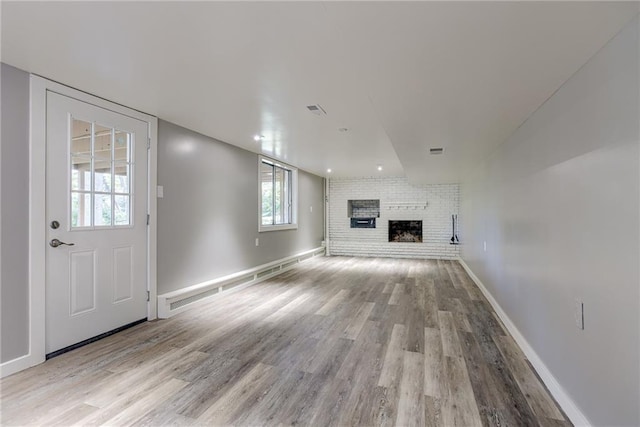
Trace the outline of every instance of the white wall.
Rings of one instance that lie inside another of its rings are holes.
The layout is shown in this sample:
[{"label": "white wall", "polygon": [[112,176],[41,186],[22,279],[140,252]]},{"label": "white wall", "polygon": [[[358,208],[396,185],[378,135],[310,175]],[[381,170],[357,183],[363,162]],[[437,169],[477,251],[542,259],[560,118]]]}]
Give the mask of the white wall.
[{"label": "white wall", "polygon": [[[459,202],[459,184],[440,184],[416,186],[409,184],[405,178],[368,177],[353,179],[329,179],[329,235],[331,255],[371,256],[405,258],[456,259],[459,253],[458,246],[449,244],[452,233],[451,214],[458,214]],[[351,228],[347,210],[348,200],[355,199],[380,199],[380,214],[375,229]],[[400,243],[388,242],[388,220],[423,220],[423,243]]]},{"label": "white wall", "polygon": [[[462,182],[462,207],[465,235],[461,256],[484,284],[568,395],[593,425],[639,425],[640,380],[639,363],[640,331],[639,252],[640,180],[639,143],[640,139],[639,42],[637,18],[567,82],[491,156]],[[574,320],[574,298],[584,300],[585,330],[578,329]]]}]

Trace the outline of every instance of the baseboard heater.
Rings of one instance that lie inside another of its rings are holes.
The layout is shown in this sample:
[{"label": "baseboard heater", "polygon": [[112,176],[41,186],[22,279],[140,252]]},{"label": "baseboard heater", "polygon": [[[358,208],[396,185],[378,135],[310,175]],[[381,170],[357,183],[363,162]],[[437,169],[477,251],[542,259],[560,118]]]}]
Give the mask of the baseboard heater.
[{"label": "baseboard heater", "polygon": [[191,308],[193,304],[212,298],[222,293],[226,294],[242,289],[280,274],[292,268],[301,262],[325,253],[325,247],[320,247],[258,266],[253,268],[174,291],[158,295],[158,318],[167,318]]}]

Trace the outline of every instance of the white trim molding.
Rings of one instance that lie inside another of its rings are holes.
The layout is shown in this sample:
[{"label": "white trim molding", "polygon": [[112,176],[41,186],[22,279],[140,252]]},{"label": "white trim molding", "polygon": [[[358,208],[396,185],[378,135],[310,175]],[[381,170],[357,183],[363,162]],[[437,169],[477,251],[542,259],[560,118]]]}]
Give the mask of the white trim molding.
[{"label": "white trim molding", "polygon": [[3,378],[28,368],[42,362],[33,363],[34,358],[29,354],[27,354],[0,364],[0,378]]},{"label": "white trim molding", "polygon": [[147,233],[147,287],[151,297],[147,309],[147,316],[150,321],[157,317],[157,308],[154,297],[157,293],[156,268],[157,211],[156,206],[157,159],[157,118],[152,116],[46,79],[31,73],[30,80],[29,182],[29,348],[29,353],[0,365],[0,375],[4,377],[45,361],[46,324],[45,276],[46,204],[46,188],[45,177],[46,155],[46,100],[48,91],[55,92],[65,96],[141,120],[148,123],[150,139],[148,209],[150,217]]},{"label": "white trim molding", "polygon": [[194,307],[196,303],[207,301],[222,294],[226,295],[261,282],[291,269],[301,262],[326,252],[324,247],[319,247],[308,251],[303,252],[252,268],[197,284],[181,289],[163,294],[158,296],[158,318],[167,318]]},{"label": "white trim molding", "polygon": [[472,271],[462,258],[457,258],[464,269],[478,287],[494,309],[498,316],[530,362],[550,392],[571,421],[576,426],[592,426],[588,419],[578,406],[564,389],[545,364],[518,329],[492,295],[477,276]]}]

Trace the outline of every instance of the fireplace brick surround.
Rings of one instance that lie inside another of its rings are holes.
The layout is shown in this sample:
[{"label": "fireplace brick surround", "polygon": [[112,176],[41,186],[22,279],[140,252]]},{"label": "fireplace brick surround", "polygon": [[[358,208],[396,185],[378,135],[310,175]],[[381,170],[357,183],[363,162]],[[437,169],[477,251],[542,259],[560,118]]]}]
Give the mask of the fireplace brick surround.
[{"label": "fireplace brick surround", "polygon": [[[408,258],[457,259],[460,246],[448,244],[451,237],[451,214],[459,214],[460,198],[460,184],[437,184],[418,186],[410,185],[405,177],[393,178],[371,177],[370,178],[348,179],[335,178],[328,180],[329,197],[328,201],[329,253],[333,255]],[[380,199],[380,214],[376,228],[351,228],[348,213],[348,201],[356,199]],[[423,227],[422,243],[408,242],[389,242],[389,232],[388,225],[390,220],[422,221]],[[460,242],[464,242],[463,230],[458,230]]]}]

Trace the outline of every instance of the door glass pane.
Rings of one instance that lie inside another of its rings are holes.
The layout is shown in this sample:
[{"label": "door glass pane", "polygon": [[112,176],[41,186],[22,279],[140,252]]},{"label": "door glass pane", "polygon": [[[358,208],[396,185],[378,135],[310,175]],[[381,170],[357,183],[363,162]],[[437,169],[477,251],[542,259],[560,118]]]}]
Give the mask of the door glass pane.
[{"label": "door glass pane", "polygon": [[96,192],[110,192],[112,187],[111,160],[101,160],[97,159],[94,161],[95,177],[95,184],[94,188]]},{"label": "door glass pane", "polygon": [[260,169],[261,181],[262,205],[261,209],[262,213],[262,225],[268,225],[273,224],[273,165],[268,164],[263,162]]},{"label": "door glass pane", "polygon": [[71,154],[75,156],[91,157],[91,139],[92,125],[91,123],[73,118],[71,122],[71,133],[72,131],[70,148]]},{"label": "door glass pane", "polygon": [[130,166],[125,163],[114,163],[114,193],[130,193]]},{"label": "door glass pane", "polygon": [[94,226],[111,226],[112,224],[111,194],[95,194],[94,217]]},{"label": "door glass pane", "polygon": [[90,171],[91,165],[91,159],[83,157],[72,157],[71,162],[71,190],[83,190],[90,191],[91,187],[91,175]]},{"label": "door glass pane", "polygon": [[72,227],[86,227],[91,225],[91,195],[86,193],[81,193],[73,192],[71,196],[71,223]]},{"label": "door glass pane", "polygon": [[114,213],[114,225],[130,225],[130,197],[123,195],[116,195],[114,199],[115,199]]},{"label": "door glass pane", "polygon": [[112,157],[111,149],[112,143],[112,129],[100,125],[96,123],[94,126],[94,157],[97,159],[105,159],[110,160]]},{"label": "door glass pane", "polygon": [[131,225],[132,176],[133,134],[98,124],[72,118],[71,125],[72,131],[70,147],[71,165],[70,173],[71,195],[72,227],[89,227],[94,226],[107,227],[117,225]]},{"label": "door glass pane", "polygon": [[115,130],[114,147],[114,161],[118,161],[131,162],[130,156],[131,148],[131,134],[123,131]]}]

